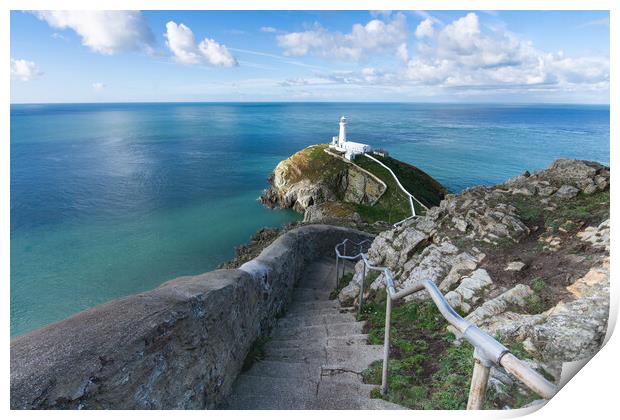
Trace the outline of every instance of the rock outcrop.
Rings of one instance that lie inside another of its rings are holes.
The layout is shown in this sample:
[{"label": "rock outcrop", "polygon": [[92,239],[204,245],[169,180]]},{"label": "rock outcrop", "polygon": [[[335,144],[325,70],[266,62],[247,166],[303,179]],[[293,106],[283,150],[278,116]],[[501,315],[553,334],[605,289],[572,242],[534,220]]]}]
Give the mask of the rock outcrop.
[{"label": "rock outcrop", "polygon": [[[439,206],[430,209],[427,214],[379,234],[372,243],[368,255],[373,264],[390,268],[395,276],[395,284],[398,291],[424,279],[432,279],[440,288],[451,305],[466,314],[466,318],[505,342],[522,346],[527,353],[532,365],[544,370],[559,380],[562,363],[591,357],[601,346],[606,332],[609,308],[609,168],[594,162],[569,160],[557,160],[547,169],[531,174],[527,172],[496,186],[470,188],[457,195],[448,195]],[[494,369],[491,382],[504,390],[516,381],[500,369]],[[411,298],[415,300],[425,300],[426,292],[420,292]],[[384,287],[380,276],[372,287]],[[355,289],[346,293],[349,299],[355,296]]]},{"label": "rock outcrop", "polygon": [[291,208],[302,213],[311,206],[327,202],[340,201],[357,204],[374,204],[381,196],[385,192],[386,186],[379,178],[360,168],[325,152],[325,145],[315,145],[302,150],[277,165],[270,178],[271,187],[262,194],[261,201],[268,206],[278,206],[284,208]]}]

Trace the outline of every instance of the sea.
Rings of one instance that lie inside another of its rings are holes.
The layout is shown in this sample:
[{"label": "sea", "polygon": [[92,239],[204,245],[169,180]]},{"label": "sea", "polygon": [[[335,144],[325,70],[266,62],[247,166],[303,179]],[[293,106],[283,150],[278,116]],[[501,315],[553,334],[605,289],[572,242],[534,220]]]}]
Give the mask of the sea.
[{"label": "sea", "polygon": [[10,113],[10,336],[20,335],[106,301],[154,288],[171,278],[207,272],[233,257],[235,247],[246,242],[259,227],[279,227],[302,217],[290,210],[269,210],[256,201],[268,182],[268,176],[278,162],[308,145],[329,142],[338,132],[338,117],[346,115],[348,139],[386,149],[391,156],[423,169],[454,193],[478,184],[491,185],[526,171],[543,169],[559,158],[579,158],[610,164],[610,111],[607,105],[328,103],[123,103],[115,104],[13,104]]}]

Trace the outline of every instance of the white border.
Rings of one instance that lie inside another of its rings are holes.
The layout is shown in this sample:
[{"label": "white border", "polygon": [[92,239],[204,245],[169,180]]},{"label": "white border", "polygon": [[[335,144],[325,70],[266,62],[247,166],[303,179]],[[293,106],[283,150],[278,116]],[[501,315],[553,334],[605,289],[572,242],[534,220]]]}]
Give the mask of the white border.
[{"label": "white border", "polygon": [[[172,1],[152,0],[113,0],[88,2],[72,0],[44,1],[38,0],[9,0],[3,2],[2,27],[2,49],[6,60],[1,72],[6,89],[2,91],[3,98],[0,125],[3,133],[0,169],[3,202],[0,211],[2,215],[1,246],[4,311],[5,318],[1,329],[7,341],[3,347],[4,363],[2,367],[3,397],[3,409],[9,411],[9,277],[10,273],[9,242],[10,236],[9,209],[9,151],[10,75],[8,62],[10,55],[10,21],[9,10],[58,9],[113,9],[178,10],[182,9],[247,10],[473,10],[611,10],[610,32],[612,41],[619,39],[618,27],[620,20],[618,13],[618,2],[609,0],[574,0],[569,2],[556,0],[473,0],[469,1],[449,0],[436,1],[424,0],[415,1],[391,0],[376,1],[362,0],[315,1],[301,0],[288,1],[276,0],[249,1],[231,0],[224,2],[189,0]],[[527,417],[534,419],[561,417],[565,419],[605,419],[617,416],[617,381],[620,371],[616,355],[620,353],[619,339],[616,334],[611,336],[605,347],[544,407]],[[234,418],[241,416],[280,418],[298,417],[302,418],[355,416],[359,418],[434,418],[438,415],[450,418],[493,418],[514,417],[522,413],[515,412],[427,412],[423,411],[407,412],[280,412],[227,412],[207,413],[196,411],[192,412],[174,412],[174,417],[195,418],[209,416],[220,418]],[[47,418],[104,417],[127,418],[146,415],[153,419],[170,417],[169,413],[161,411],[137,412],[116,411],[80,412],[23,412],[13,411],[6,414],[18,418],[43,417]],[[618,156],[618,109],[620,94],[617,83],[612,75],[610,91],[611,124],[610,131],[610,166],[614,167]],[[612,311],[610,324],[615,325],[618,308],[618,283],[614,277],[616,262],[612,260]],[[612,170],[612,193],[611,208],[614,221],[617,204],[618,176]],[[611,75],[618,67],[618,45],[616,41],[610,43]],[[612,255],[615,255],[615,224],[612,228]]]}]

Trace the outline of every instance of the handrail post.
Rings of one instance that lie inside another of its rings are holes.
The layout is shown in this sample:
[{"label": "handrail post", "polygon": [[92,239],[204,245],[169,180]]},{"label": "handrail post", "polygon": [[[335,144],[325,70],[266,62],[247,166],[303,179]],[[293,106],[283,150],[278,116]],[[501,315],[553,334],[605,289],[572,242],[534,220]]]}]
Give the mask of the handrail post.
[{"label": "handrail post", "polygon": [[361,315],[362,308],[363,302],[364,285],[366,276],[366,266],[367,265],[363,264],[363,271],[361,280],[360,285],[360,291],[358,305],[358,316]]},{"label": "handrail post", "polygon": [[335,290],[337,290],[339,285],[339,258],[337,254],[336,256],[336,261],[335,280]]},{"label": "handrail post", "polygon": [[485,399],[486,391],[488,383],[489,374],[490,374],[491,361],[481,356],[477,349],[474,352],[474,366],[472,376],[469,396],[467,406],[467,410],[478,410],[482,409]]},{"label": "handrail post", "polygon": [[392,300],[388,293],[386,301],[386,312],[385,325],[383,365],[382,368],[382,376],[381,395],[386,395],[388,388],[388,375],[389,355],[390,347],[391,325]]}]

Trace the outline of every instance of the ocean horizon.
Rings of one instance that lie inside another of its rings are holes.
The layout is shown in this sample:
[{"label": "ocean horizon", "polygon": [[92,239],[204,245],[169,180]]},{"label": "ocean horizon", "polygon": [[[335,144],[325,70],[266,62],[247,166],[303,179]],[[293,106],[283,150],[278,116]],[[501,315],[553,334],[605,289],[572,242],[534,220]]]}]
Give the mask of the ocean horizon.
[{"label": "ocean horizon", "polygon": [[326,143],[338,132],[338,117],[347,115],[349,138],[388,150],[393,157],[421,168],[454,193],[475,185],[493,185],[525,171],[541,170],[559,158],[587,159],[609,165],[609,105],[381,102],[135,102],[119,103],[11,104],[11,180],[11,336],[19,335],[112,299],[151,289],[172,278],[209,271],[233,257],[235,247],[246,242],[257,229],[264,226],[278,227],[302,217],[289,210],[269,210],[256,201],[276,163],[309,144]]}]

